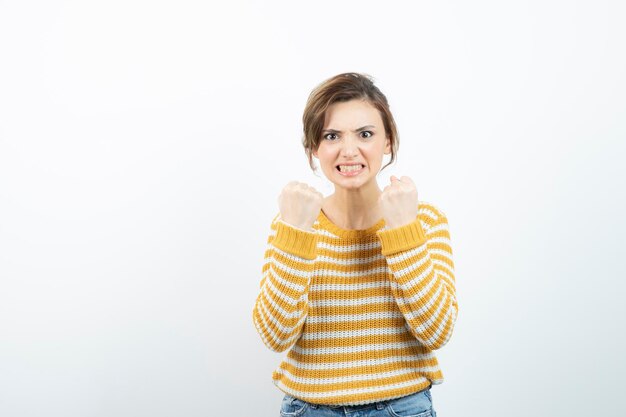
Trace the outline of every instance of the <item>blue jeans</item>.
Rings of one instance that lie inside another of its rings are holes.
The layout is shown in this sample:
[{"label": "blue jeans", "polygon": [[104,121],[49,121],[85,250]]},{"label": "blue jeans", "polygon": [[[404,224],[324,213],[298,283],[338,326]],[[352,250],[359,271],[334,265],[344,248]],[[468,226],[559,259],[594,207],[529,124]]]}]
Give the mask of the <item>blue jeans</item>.
[{"label": "blue jeans", "polygon": [[332,406],[309,403],[286,394],[283,399],[280,413],[281,417],[343,417],[347,416],[370,417],[436,417],[437,415],[433,407],[430,387],[426,389],[410,395],[395,399],[382,401],[363,405],[349,406]]}]

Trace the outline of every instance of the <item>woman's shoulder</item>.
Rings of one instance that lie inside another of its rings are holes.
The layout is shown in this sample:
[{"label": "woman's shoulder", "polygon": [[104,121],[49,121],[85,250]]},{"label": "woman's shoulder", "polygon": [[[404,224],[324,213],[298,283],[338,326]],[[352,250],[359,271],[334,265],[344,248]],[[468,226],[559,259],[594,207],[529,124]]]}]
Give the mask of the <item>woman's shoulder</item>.
[{"label": "woman's shoulder", "polygon": [[432,224],[441,220],[442,218],[445,219],[447,218],[445,214],[440,207],[428,201],[418,200],[418,217],[427,223]]}]

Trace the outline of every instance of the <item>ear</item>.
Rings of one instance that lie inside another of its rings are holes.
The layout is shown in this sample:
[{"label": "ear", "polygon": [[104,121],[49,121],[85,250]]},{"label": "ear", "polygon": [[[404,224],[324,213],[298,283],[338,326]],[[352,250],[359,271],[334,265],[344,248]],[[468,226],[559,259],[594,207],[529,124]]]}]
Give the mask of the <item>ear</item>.
[{"label": "ear", "polygon": [[388,136],[386,139],[386,143],[385,147],[384,154],[390,154],[391,152],[391,140]]},{"label": "ear", "polygon": [[312,154],[315,158],[319,159],[318,156],[317,150],[312,150]]}]

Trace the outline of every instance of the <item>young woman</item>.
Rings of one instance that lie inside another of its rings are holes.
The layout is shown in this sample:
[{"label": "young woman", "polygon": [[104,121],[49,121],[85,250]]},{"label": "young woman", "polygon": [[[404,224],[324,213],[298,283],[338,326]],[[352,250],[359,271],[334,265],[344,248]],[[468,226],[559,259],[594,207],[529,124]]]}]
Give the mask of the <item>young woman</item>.
[{"label": "young woman", "polygon": [[311,92],[303,116],[303,143],[310,165],[314,171],[313,157],[317,158],[325,177],[334,184],[334,193],[327,198],[307,184],[292,181],[283,188],[278,200],[279,212],[272,221],[266,249],[259,294],[253,310],[253,321],[265,345],[275,351],[290,350],[273,375],[274,384],[285,393],[281,408],[281,416],[435,416],[430,387],[444,381],[434,351],[446,344],[451,337],[457,315],[454,269],[447,218],[439,208],[418,198],[415,183],[408,177],[390,177],[390,184],[381,190],[377,182],[384,155],[391,154],[390,164],[394,161],[398,147],[396,126],[386,98],[367,75],[346,72],[326,80]]}]

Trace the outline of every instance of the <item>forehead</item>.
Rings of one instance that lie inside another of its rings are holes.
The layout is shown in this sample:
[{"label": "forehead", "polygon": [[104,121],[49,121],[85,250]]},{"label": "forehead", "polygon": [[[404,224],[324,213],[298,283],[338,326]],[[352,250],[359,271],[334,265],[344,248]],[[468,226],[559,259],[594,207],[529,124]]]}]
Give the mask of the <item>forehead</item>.
[{"label": "forehead", "polygon": [[336,102],[329,106],[325,114],[324,128],[358,127],[366,125],[374,125],[378,127],[382,127],[382,119],[378,110],[367,101],[359,100],[352,100],[344,102]]}]

